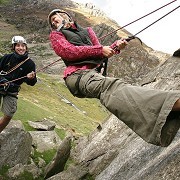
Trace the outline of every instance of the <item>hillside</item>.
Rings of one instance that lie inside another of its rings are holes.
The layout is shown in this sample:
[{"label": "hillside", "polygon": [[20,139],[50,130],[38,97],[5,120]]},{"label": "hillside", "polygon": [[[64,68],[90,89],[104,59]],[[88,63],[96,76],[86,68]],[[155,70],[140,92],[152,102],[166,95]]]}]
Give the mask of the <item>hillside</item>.
[{"label": "hillside", "polygon": [[[87,134],[99,125],[109,114],[109,113],[97,100],[93,99],[80,99],[73,97],[66,87],[62,78],[62,74],[64,66],[61,60],[52,66],[44,69],[43,72],[37,72],[38,81],[37,85],[33,87],[30,87],[25,84],[22,87],[19,96],[18,110],[13,119],[16,120],[21,120],[24,124],[27,130],[31,129],[28,124],[28,120],[32,120],[35,121],[45,119],[50,119],[56,122],[57,126],[65,131],[69,131],[73,129],[77,135]],[[44,6],[42,5],[40,10],[37,11],[37,15],[39,12],[39,17],[42,17],[45,25],[46,23],[46,31],[43,36],[40,29],[36,35],[36,29],[33,25],[35,14],[31,16],[25,17],[31,20],[24,20],[27,24],[23,25],[24,22],[21,21],[24,15],[23,12],[31,14],[33,10],[34,6],[26,6],[26,4],[22,4],[22,8],[20,4],[6,4],[0,6],[1,11],[0,22],[0,56],[6,53],[10,53],[11,39],[14,35],[22,35],[26,37],[28,44],[30,57],[34,60],[37,66],[37,70],[42,68],[59,59],[59,58],[53,51],[50,47],[48,37],[48,26],[46,20],[48,13],[44,13]],[[19,13],[19,9],[22,9],[25,8],[24,11],[20,11],[21,16],[18,15],[13,17],[14,11]],[[29,32],[28,23],[30,27],[34,28],[32,32]],[[20,27],[22,22],[23,28]],[[97,107],[93,110],[92,107]],[[4,12],[11,12],[9,14]],[[29,12],[25,11],[29,9]],[[28,29],[24,29],[25,26]]]}]

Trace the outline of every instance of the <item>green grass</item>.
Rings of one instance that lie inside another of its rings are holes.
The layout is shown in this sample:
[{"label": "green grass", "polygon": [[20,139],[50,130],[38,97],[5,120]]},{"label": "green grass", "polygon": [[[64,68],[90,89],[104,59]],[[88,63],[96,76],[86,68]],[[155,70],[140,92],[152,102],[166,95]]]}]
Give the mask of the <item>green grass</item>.
[{"label": "green grass", "polygon": [[[71,95],[71,94],[65,85],[56,78],[50,75],[44,74],[38,74],[38,83],[32,87],[25,84],[22,85],[21,90],[18,97],[18,106],[17,111],[13,117],[13,120],[20,120],[28,131],[35,130],[29,126],[28,121],[37,121],[45,119],[48,119],[55,122],[60,129],[56,127],[56,131],[61,138],[65,137],[65,131],[72,131],[79,135],[87,135],[98,126],[98,124],[102,122],[110,113],[100,104],[99,100],[95,99],[82,98],[77,98]],[[70,105],[63,101],[64,98],[75,106]]]},{"label": "green grass", "polygon": [[0,4],[5,4],[9,2],[9,0],[0,0]]},{"label": "green grass", "polygon": [[5,176],[8,171],[9,167],[10,166],[5,165],[7,166],[3,166],[0,170],[0,175]]},{"label": "green grass", "polygon": [[[53,121],[64,130],[74,130],[77,134],[86,135],[98,126],[98,123],[100,123],[107,117],[109,113],[107,111],[100,103],[97,99],[89,99],[85,98],[81,99],[73,96],[71,94],[67,88],[63,83],[49,75],[45,74],[38,74],[38,82],[35,86],[31,87],[32,86],[23,85],[19,94],[18,105],[18,109],[13,118],[15,120],[21,120],[27,130],[31,130],[28,124],[29,119],[31,121],[41,120],[45,118]],[[74,105],[74,106],[68,104],[63,101],[64,98]],[[62,129],[60,134],[63,132]]]},{"label": "green grass", "polygon": [[32,156],[34,162],[38,165],[39,161],[39,159],[37,158],[41,157],[46,163],[47,164],[52,160],[56,153],[56,150],[54,149],[50,149],[52,150],[48,150],[43,152],[39,152],[35,150],[34,154],[33,158]]}]

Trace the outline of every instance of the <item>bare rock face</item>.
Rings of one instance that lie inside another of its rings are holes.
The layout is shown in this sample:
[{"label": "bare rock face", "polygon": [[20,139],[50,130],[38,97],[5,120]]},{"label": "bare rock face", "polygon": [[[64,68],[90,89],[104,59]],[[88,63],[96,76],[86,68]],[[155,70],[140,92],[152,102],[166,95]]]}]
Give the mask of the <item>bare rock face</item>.
[{"label": "bare rock face", "polygon": [[32,138],[30,134],[22,129],[11,127],[13,128],[8,128],[1,133],[0,136],[0,168],[1,168],[5,165],[9,165],[7,166],[12,167],[19,163],[24,164],[26,164],[27,163],[31,153]]},{"label": "bare rock face", "polygon": [[[173,161],[177,158],[179,158],[179,145],[180,141],[179,140],[180,134],[178,134],[172,144],[166,148],[158,147],[144,142],[141,138],[137,137],[132,139],[133,135],[134,137],[136,136],[132,134],[132,135],[128,137],[126,143],[119,143],[119,149],[115,149],[118,151],[118,154],[104,170],[98,175],[96,177],[97,180],[116,180],[123,179],[127,180],[131,179],[134,180],[157,179],[161,179],[161,171],[163,168],[163,175],[164,179],[169,179],[170,176],[174,177],[178,177],[178,167],[180,163],[177,161]],[[119,129],[126,126],[120,122],[119,125]],[[123,132],[127,135],[127,130]],[[110,121],[114,121],[112,118]]]},{"label": "bare rock face", "polygon": [[64,170],[64,169],[66,162],[68,159],[70,155],[71,145],[71,137],[68,137],[63,140],[63,141],[60,145],[58,149],[56,154],[53,159],[47,166],[45,170],[45,178],[48,178]]},{"label": "bare rock face", "polygon": [[32,174],[34,179],[38,178],[41,175],[42,171],[42,170],[38,168],[35,164],[31,164],[27,165],[18,164],[13,167],[9,169],[8,168],[8,172],[7,175],[9,179],[20,179],[20,177],[24,172],[28,172]]},{"label": "bare rock face", "polygon": [[102,125],[102,130],[93,132],[89,137],[85,137],[78,142],[78,144],[72,153],[74,157],[79,164],[84,163],[88,166],[88,172],[97,180],[117,180],[121,179],[126,180],[142,180],[161,179],[162,174],[165,180],[180,178],[179,170],[180,160],[179,162],[180,154],[180,133],[178,133],[172,143],[166,148],[160,147],[147,143],[138,136],[123,123],[120,120],[113,116]]},{"label": "bare rock face", "polygon": [[54,129],[56,125],[56,124],[48,120],[44,120],[46,119],[39,121],[32,122],[34,121],[28,121],[29,125],[34,128],[38,130],[44,130],[49,131],[54,130]]},{"label": "bare rock face", "polygon": [[180,90],[180,57],[173,56],[169,58],[162,64],[153,69],[149,74],[145,76],[141,82],[140,81],[141,86],[149,87],[158,89],[169,90]]},{"label": "bare rock face", "polygon": [[47,179],[48,180],[78,180],[83,179],[81,180],[85,179],[84,180],[86,179],[86,175],[88,172],[88,168],[86,166],[82,165],[77,165],[75,166],[71,166],[67,169],[69,170],[64,171],[53,176]]},{"label": "bare rock face", "polygon": [[31,134],[33,141],[32,139],[32,144],[36,149],[38,152],[42,152],[52,149],[57,149],[59,145],[62,141],[61,140],[55,131],[30,131],[29,133]]}]

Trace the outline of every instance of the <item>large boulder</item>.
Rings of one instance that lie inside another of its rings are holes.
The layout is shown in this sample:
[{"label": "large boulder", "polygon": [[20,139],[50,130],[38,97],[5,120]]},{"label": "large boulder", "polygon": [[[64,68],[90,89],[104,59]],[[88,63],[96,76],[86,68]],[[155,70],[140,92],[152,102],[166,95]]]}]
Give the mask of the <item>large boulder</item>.
[{"label": "large boulder", "polygon": [[52,149],[57,149],[61,143],[62,141],[55,131],[29,131],[29,132],[31,135],[33,140],[32,144],[38,152],[42,152]]},{"label": "large boulder", "polygon": [[65,166],[66,162],[68,159],[70,155],[71,145],[71,137],[69,137],[71,136],[67,137],[63,140],[58,149],[56,154],[55,155],[53,159],[47,166],[45,169],[45,178],[48,178],[54,175],[59,173],[59,172],[63,171]]},{"label": "large boulder", "polygon": [[45,130],[43,131],[49,131],[54,130],[54,129],[56,125],[55,123],[46,119],[42,120],[33,122],[35,121],[28,121],[28,124],[32,127],[38,130],[43,130],[41,131]]},{"label": "large boulder", "polygon": [[74,165],[69,166],[67,170],[49,178],[49,180],[60,180],[58,179],[67,180],[65,179],[74,180],[85,179],[91,176],[97,180],[121,180],[119,179],[128,180],[146,180],[161,179],[163,174],[163,179],[168,180],[174,180],[180,178],[179,170],[180,162],[179,160],[180,156],[180,132],[178,132],[175,138],[171,144],[166,148],[153,145],[146,142],[138,136],[122,122],[113,115],[101,125],[101,128],[98,128],[87,137],[83,137],[79,139],[76,146],[72,151],[71,155],[77,163],[73,166]]},{"label": "large boulder", "polygon": [[[0,168],[1,168],[6,165],[7,165],[10,167],[12,167],[16,165],[17,164],[25,164],[28,162],[31,152],[32,138],[29,132],[27,132],[21,128],[17,128],[17,126],[20,127],[24,127],[18,123],[20,122],[18,121],[11,121],[11,123],[1,132],[0,137]],[[12,125],[14,122],[14,126]]]}]

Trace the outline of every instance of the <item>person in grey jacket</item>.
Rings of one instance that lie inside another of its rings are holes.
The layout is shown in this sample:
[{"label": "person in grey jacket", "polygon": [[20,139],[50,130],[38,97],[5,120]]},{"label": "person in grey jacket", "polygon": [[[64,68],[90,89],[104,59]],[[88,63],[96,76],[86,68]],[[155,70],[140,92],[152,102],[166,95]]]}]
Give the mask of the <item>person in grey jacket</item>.
[{"label": "person in grey jacket", "polygon": [[1,107],[1,111],[2,111],[4,115],[0,120],[0,133],[6,127],[12,118],[17,109],[17,96],[20,89],[21,84],[24,82],[28,85],[33,86],[35,85],[37,81],[35,72],[36,70],[35,64],[28,56],[28,52],[26,40],[21,36],[14,36],[12,39],[12,47],[13,53],[7,54],[0,58],[0,103],[2,100]]},{"label": "person in grey jacket", "polygon": [[55,9],[48,14],[48,21],[52,30],[50,33],[50,39],[52,47],[58,56],[60,56],[66,65],[67,66],[64,72],[64,79],[68,88],[73,95],[77,97],[98,98],[103,105],[113,114],[125,123],[129,127],[147,142],[153,144],[160,146],[167,146],[171,143],[180,127],[180,90],[172,91],[165,91],[130,85],[120,79],[111,77],[107,77],[101,74],[101,72],[104,67],[104,63],[106,63],[107,59],[120,52],[127,44],[125,39],[118,40],[109,46],[105,46],[101,45],[95,33],[91,27],[83,28],[78,23],[74,22],[71,16],[66,12],[59,9]]}]

